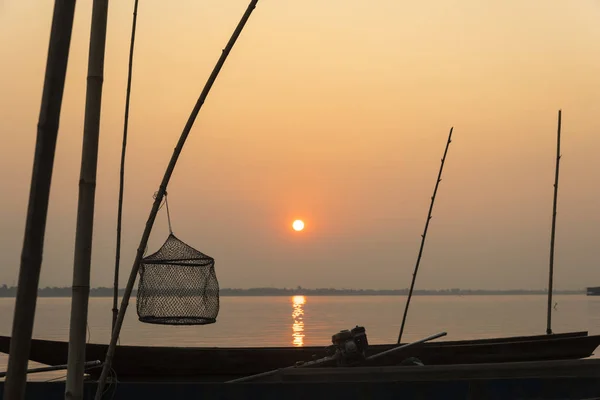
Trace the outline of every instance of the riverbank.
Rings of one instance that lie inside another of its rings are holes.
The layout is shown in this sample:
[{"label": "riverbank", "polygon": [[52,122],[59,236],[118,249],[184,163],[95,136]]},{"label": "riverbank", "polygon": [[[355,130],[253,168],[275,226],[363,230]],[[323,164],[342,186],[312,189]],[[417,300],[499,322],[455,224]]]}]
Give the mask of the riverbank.
[{"label": "riverbank", "polygon": [[[247,289],[227,288],[220,289],[220,296],[292,296],[296,295],[317,296],[404,296],[408,295],[408,289],[383,290],[371,289],[346,289],[324,288],[309,289],[298,287],[296,288],[251,288]],[[439,296],[500,295],[541,295],[548,293],[544,290],[495,290],[461,289],[424,290],[414,290],[413,295]],[[45,287],[38,290],[38,297],[71,297],[71,287]],[[90,289],[90,297],[113,297],[113,288],[99,287]],[[16,287],[9,287],[3,284],[0,288],[0,297],[16,297]],[[585,289],[579,290],[555,290],[554,294],[567,295],[580,295],[585,294]],[[123,295],[125,289],[120,289],[118,294]],[[131,295],[135,296],[135,289]]]}]

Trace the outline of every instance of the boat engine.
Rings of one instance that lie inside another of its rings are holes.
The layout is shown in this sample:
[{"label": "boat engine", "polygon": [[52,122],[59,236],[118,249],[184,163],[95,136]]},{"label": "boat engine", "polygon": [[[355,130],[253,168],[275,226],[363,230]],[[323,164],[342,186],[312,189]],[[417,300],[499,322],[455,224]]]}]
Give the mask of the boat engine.
[{"label": "boat engine", "polygon": [[336,359],[338,366],[349,366],[358,364],[364,361],[366,357],[366,353],[368,346],[368,342],[365,327],[357,326],[350,330],[343,330],[333,335],[332,340],[333,345],[330,348],[330,352]]}]

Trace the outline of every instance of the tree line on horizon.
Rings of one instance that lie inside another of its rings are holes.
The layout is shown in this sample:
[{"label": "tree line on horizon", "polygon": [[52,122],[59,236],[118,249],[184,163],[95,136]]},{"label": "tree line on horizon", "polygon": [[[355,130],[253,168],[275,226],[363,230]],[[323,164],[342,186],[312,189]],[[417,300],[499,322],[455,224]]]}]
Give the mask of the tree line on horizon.
[{"label": "tree line on horizon", "polygon": [[[268,287],[243,289],[239,288],[220,288],[219,296],[285,296],[302,295],[325,296],[347,295],[358,296],[374,296],[378,295],[385,296],[395,295],[402,296],[408,295],[408,289],[347,289],[321,288],[309,289],[299,286],[295,288],[272,288]],[[413,291],[413,295],[524,295],[547,294],[547,290],[527,290],[523,289],[511,290],[455,289],[428,290],[424,289]],[[46,287],[38,289],[38,297],[71,297],[71,287]],[[90,288],[90,297],[113,297],[113,288],[106,287]],[[16,297],[17,287],[9,286],[5,284],[0,287],[0,297]],[[579,290],[555,290],[554,294],[585,294],[585,289]],[[124,289],[119,289],[119,296],[124,295]],[[131,295],[136,296],[135,288]]]}]

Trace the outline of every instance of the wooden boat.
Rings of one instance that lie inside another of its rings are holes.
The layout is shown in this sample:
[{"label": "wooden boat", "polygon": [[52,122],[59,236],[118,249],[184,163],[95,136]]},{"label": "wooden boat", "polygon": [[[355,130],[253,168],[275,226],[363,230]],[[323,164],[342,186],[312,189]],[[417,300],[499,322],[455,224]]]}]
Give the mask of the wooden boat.
[{"label": "wooden boat", "polygon": [[[308,361],[326,356],[326,347],[249,347],[239,348],[128,346],[118,346],[112,366],[120,380],[139,381],[223,381],[292,365],[299,361]],[[589,357],[600,344],[600,335],[588,336],[587,332],[573,332],[560,334],[456,341],[430,342],[404,352],[395,359],[387,360],[390,365],[398,364],[407,357],[418,357],[425,365],[467,364],[576,359]],[[30,360],[49,365],[66,364],[69,342],[34,339],[31,344]],[[86,360],[104,360],[107,348],[106,344],[86,344]],[[378,353],[397,346],[396,344],[369,345],[369,354]],[[9,353],[10,337],[0,336],[0,352]],[[92,377],[99,373],[98,369],[90,371]]]},{"label": "wooden boat", "polygon": [[586,292],[587,296],[600,296],[600,287],[587,287]]},{"label": "wooden boat", "polygon": [[383,382],[455,380],[474,379],[500,379],[533,378],[574,377],[600,378],[600,360],[595,359],[587,360],[563,360],[473,364],[457,365],[399,366],[360,367],[342,368],[302,368],[282,369],[271,375],[258,378],[252,382]]},{"label": "wooden boat", "polygon": [[[561,361],[450,366],[346,368],[310,370],[295,369],[286,371],[268,381],[235,384],[221,383],[177,382],[160,382],[152,383],[119,381],[116,385],[107,384],[107,397],[116,400],[140,399],[149,400],[181,400],[195,398],[206,400],[228,399],[295,400],[311,399],[318,400],[342,399],[346,400],[373,399],[397,399],[466,400],[479,399],[494,400],[519,399],[524,400],[597,399],[600,392],[600,360],[569,360]],[[27,398],[32,400],[63,399],[65,391],[65,382],[27,382]],[[96,382],[85,382],[84,387],[84,400],[92,400],[97,386]],[[4,382],[0,382],[0,400],[2,399]]]}]

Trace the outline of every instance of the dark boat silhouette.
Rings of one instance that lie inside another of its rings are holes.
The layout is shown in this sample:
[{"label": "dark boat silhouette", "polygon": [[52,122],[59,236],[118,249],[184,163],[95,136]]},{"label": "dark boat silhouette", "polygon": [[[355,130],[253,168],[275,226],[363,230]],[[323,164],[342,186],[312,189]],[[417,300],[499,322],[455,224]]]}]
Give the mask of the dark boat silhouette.
[{"label": "dark boat silhouette", "polygon": [[[292,365],[299,361],[308,361],[326,356],[326,346],[290,347],[243,347],[235,348],[213,347],[180,347],[134,346],[120,345],[117,349],[112,366],[120,381],[223,381]],[[600,335],[589,336],[586,331],[557,334],[454,341],[429,342],[401,353],[398,357],[388,360],[389,365],[397,365],[409,357],[417,357],[426,365],[474,364],[577,359],[589,357],[600,344]],[[59,365],[67,362],[68,342],[34,339],[31,344],[30,360],[49,365]],[[90,344],[86,348],[86,360],[104,360],[107,349],[107,344]],[[369,345],[369,353],[374,354],[399,346],[395,344]],[[0,352],[9,352],[10,337],[0,335]],[[100,372],[100,368],[87,371],[94,379]]]},{"label": "dark boat silhouette", "polygon": [[587,287],[586,294],[589,296],[600,296],[600,287]]}]

